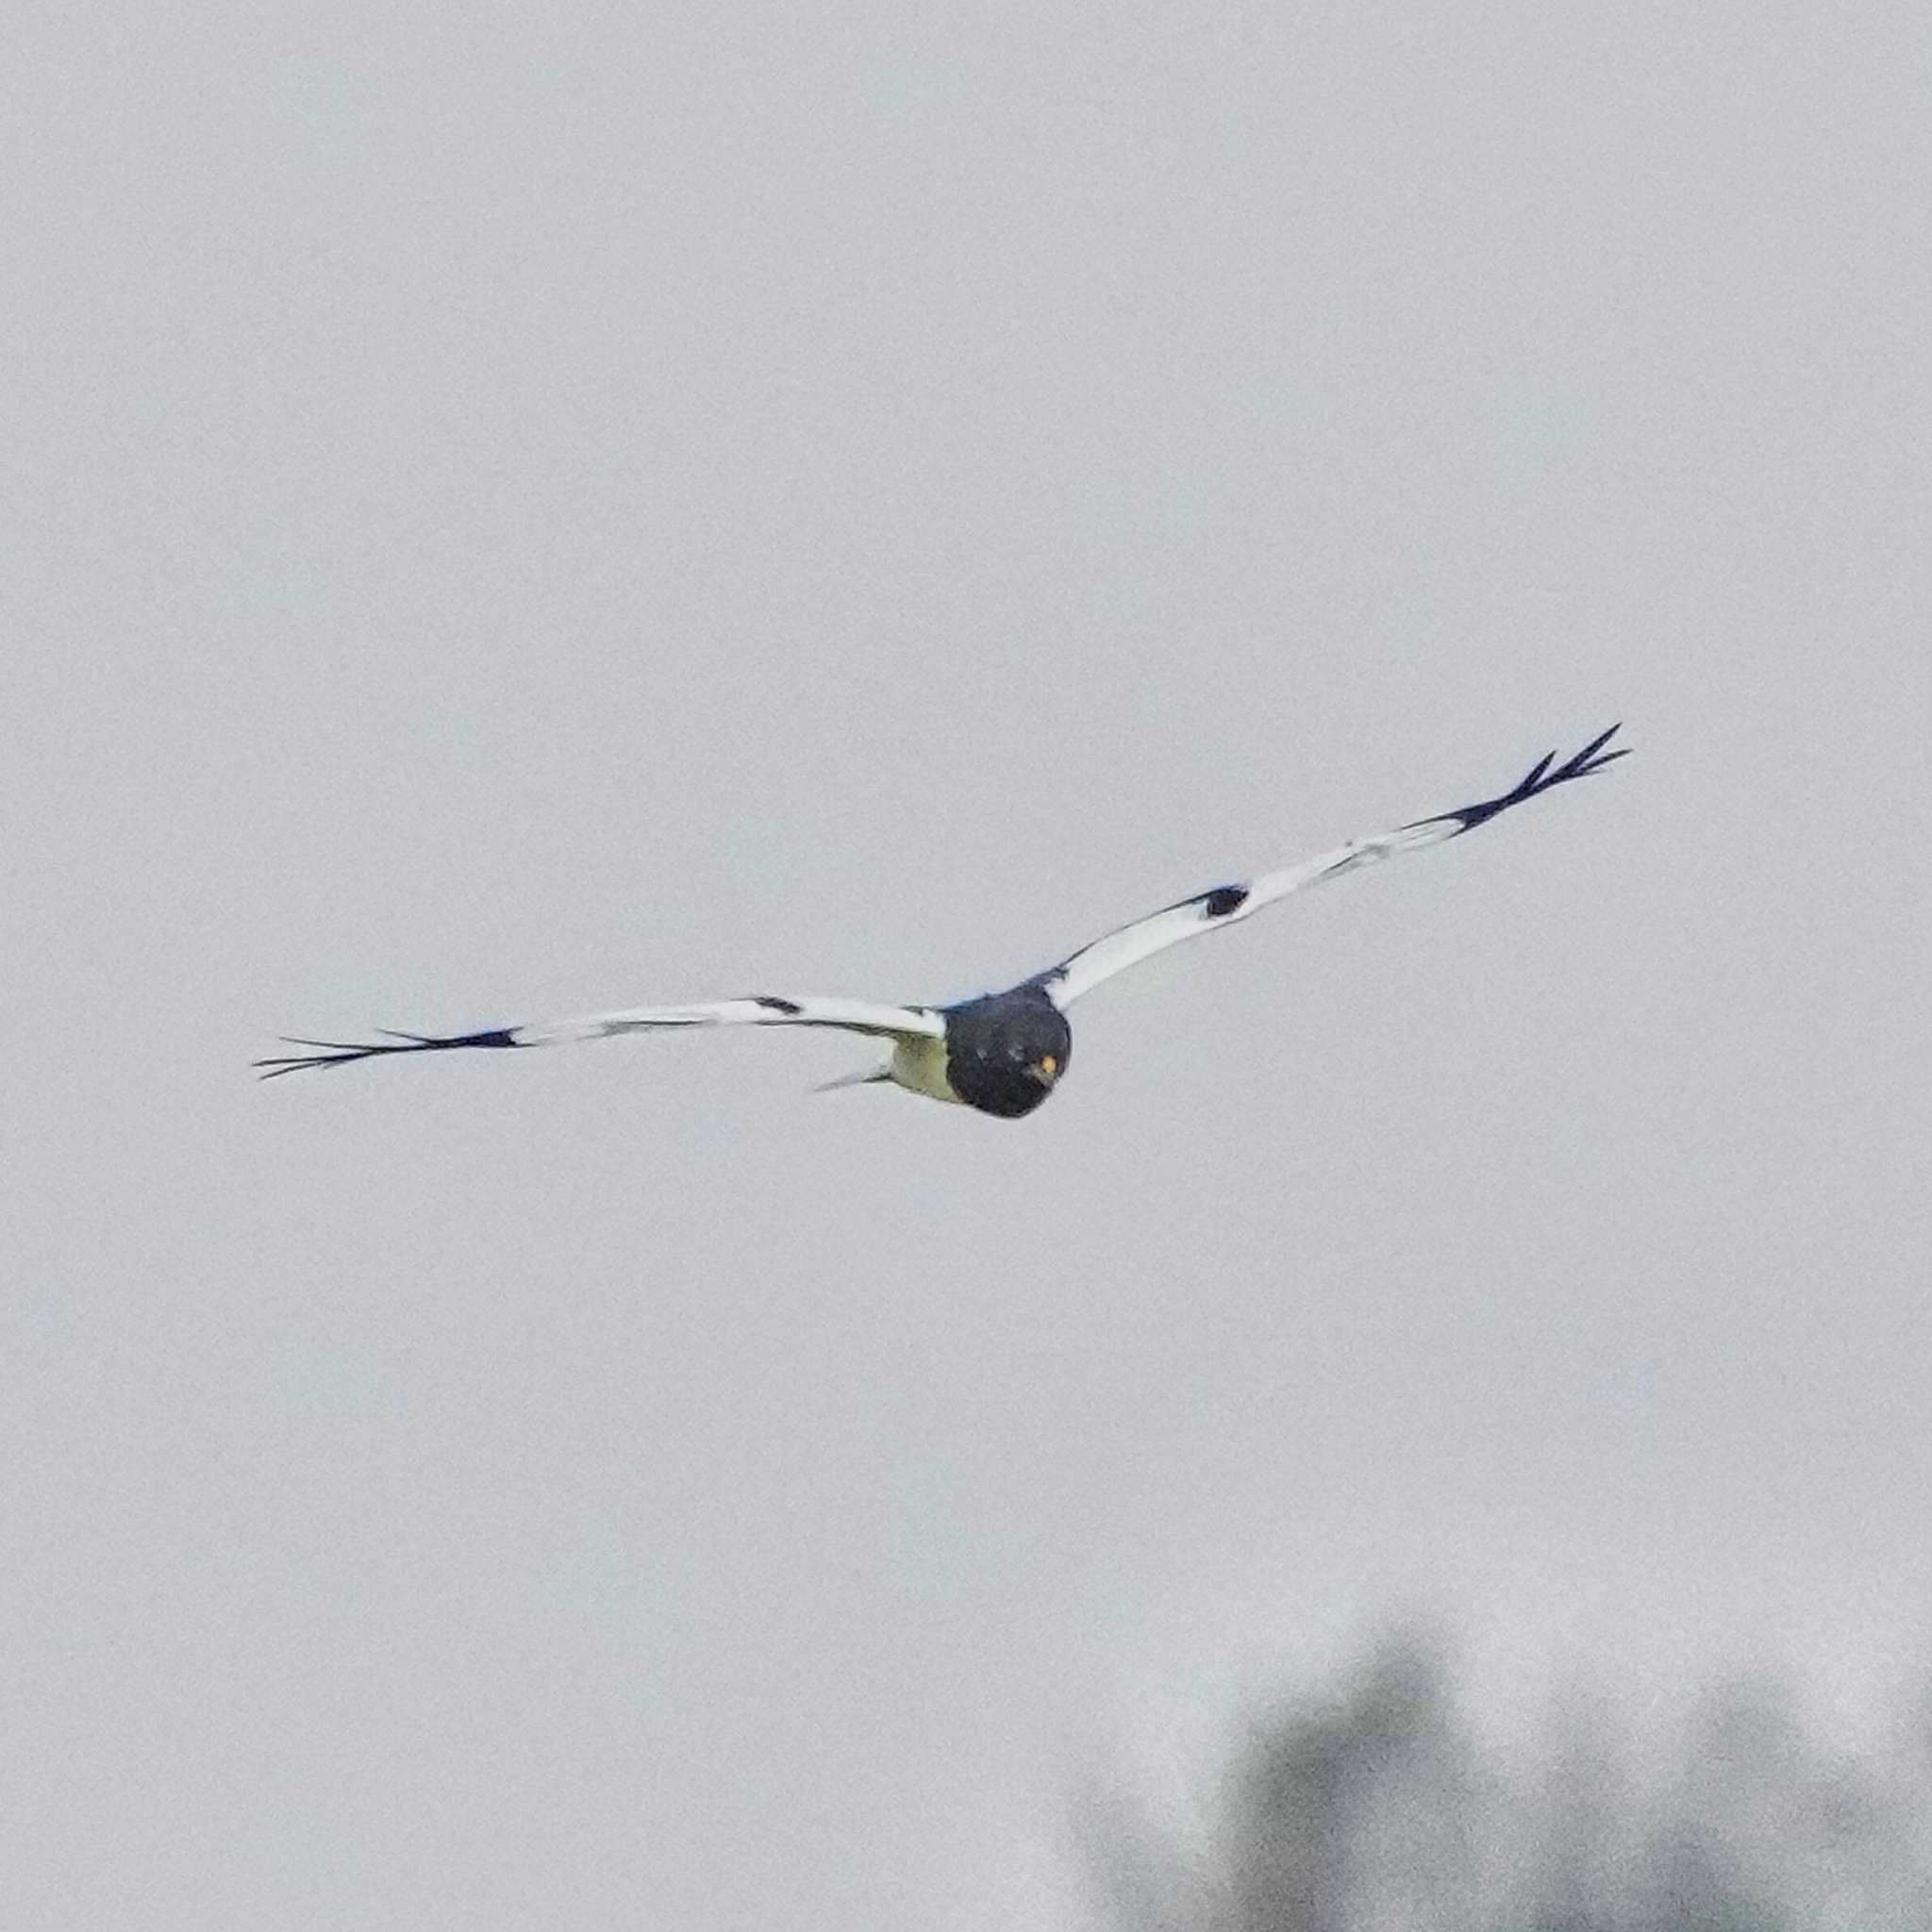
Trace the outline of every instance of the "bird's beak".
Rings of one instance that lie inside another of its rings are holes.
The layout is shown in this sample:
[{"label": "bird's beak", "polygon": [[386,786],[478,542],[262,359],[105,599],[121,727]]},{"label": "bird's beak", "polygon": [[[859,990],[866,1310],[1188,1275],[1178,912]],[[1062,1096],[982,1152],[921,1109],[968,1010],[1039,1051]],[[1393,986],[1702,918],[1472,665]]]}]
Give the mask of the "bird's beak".
[{"label": "bird's beak", "polygon": [[1047,1055],[1025,1069],[1026,1074],[1044,1087],[1051,1087],[1057,1078],[1059,1063],[1055,1056]]}]

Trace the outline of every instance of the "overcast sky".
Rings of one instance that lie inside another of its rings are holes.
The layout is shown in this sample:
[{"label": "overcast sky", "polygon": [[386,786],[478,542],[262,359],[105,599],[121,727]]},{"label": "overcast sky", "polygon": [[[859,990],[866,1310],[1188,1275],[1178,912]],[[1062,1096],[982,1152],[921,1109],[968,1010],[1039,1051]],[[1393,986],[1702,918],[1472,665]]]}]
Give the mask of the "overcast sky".
[{"label": "overcast sky", "polygon": [[[1096,1739],[1160,1777],[1260,1684],[1317,1669],[1386,1603],[1440,1606],[1502,1702],[1591,1652],[1636,1702],[1720,1656],[1790,1656],[1837,1695],[1906,1666],[1932,1630],[1928,959],[1932,35],[1921,7],[915,5],[248,8],[39,8],[9,32],[0,211],[8,246],[0,680],[6,1185],[0,1195],[0,1857],[17,1923],[43,1927],[1063,1927],[1083,1923],[1063,1820],[1070,1764]],[[1481,795],[1621,716],[1637,756],[1446,849],[1343,883],[1142,968],[1080,1005],[1074,1069],[1049,1108],[1017,1125],[879,1091],[814,1097],[867,1043],[768,1032],[380,1065],[257,1087],[245,1066],[278,1033],[466,1027],[767,989],[935,1000],[1009,981],[1123,919],[1242,872]]]}]

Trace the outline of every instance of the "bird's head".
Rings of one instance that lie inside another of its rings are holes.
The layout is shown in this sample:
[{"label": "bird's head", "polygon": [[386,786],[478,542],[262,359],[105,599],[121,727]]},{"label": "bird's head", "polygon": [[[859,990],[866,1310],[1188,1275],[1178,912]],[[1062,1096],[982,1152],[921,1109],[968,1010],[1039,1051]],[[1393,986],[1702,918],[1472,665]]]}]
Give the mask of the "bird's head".
[{"label": "bird's head", "polygon": [[1030,988],[961,1004],[947,1012],[948,1078],[955,1091],[971,1107],[1000,1117],[1016,1118],[1030,1112],[1043,1102],[1066,1070],[1071,1055],[1071,1033],[1064,1017],[1042,991]]}]

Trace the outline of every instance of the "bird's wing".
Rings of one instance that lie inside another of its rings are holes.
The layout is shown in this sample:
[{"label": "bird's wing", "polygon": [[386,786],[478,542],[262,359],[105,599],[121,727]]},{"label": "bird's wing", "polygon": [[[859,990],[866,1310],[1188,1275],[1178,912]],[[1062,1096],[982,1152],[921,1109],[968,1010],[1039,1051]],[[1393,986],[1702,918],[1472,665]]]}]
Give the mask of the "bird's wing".
[{"label": "bird's wing", "polygon": [[1501,795],[1345,844],[1299,863],[1241,882],[1215,887],[1110,932],[1036,977],[1035,982],[1062,1008],[1105,980],[1176,942],[1238,922],[1300,889],[1380,860],[1454,839],[1557,785],[1598,772],[1627,752],[1602,750],[1619,727],[1615,724],[1565,762],[1555,766],[1555,752],[1544,757],[1515,788]]},{"label": "bird's wing", "polygon": [[265,1079],[307,1068],[339,1066],[379,1056],[468,1048],[525,1048],[666,1029],[724,1025],[766,1025],[824,1027],[895,1039],[943,1036],[943,1019],[934,1010],[833,998],[765,995],[686,1006],[641,1008],[441,1037],[378,1030],[381,1039],[369,1043],[291,1039],[285,1042],[313,1051],[256,1061]]}]

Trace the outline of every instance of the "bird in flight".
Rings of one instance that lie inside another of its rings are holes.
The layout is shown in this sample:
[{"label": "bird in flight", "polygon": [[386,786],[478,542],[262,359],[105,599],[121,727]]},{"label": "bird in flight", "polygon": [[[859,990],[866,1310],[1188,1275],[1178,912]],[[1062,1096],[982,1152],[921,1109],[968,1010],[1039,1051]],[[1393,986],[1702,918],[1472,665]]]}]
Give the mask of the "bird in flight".
[{"label": "bird in flight", "polygon": [[1067,1008],[1106,980],[1174,943],[1232,924],[1304,888],[1392,857],[1448,841],[1560,784],[1594,774],[1628,752],[1603,749],[1620,726],[1613,725],[1560,765],[1549,753],[1516,786],[1502,794],[1356,841],[1288,867],[1202,891],[1112,931],[1008,990],[941,1006],[896,1006],[836,998],[767,994],[701,1004],[648,1008],[447,1036],[390,1032],[366,1044],[288,1038],[285,1043],[310,1051],[256,1061],[264,1078],[382,1057],[465,1049],[521,1049],[667,1029],[728,1025],[798,1026],[838,1029],[891,1042],[888,1063],[829,1083],[831,1088],[889,1082],[912,1092],[1010,1120],[1029,1114],[1049,1097],[1070,1064],[1072,1042]]}]

